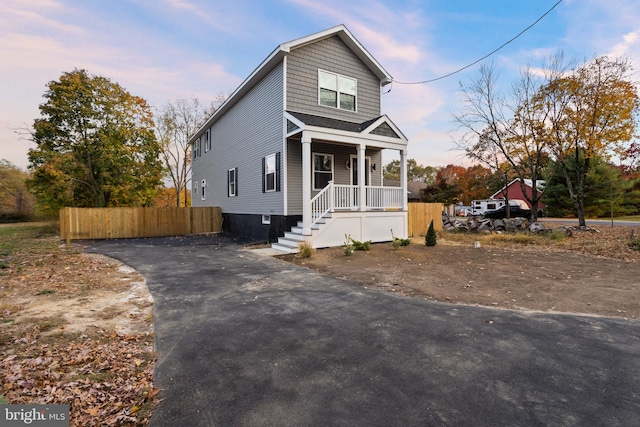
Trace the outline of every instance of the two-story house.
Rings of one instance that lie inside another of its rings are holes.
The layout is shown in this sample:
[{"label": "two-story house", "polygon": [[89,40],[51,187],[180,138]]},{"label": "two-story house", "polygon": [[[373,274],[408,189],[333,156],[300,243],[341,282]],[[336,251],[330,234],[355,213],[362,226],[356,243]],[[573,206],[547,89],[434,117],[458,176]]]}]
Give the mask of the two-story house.
[{"label": "two-story house", "polygon": [[[406,138],[390,118],[381,113],[382,88],[393,79],[342,24],[324,31],[281,44],[264,60],[197,132],[191,140],[193,155],[192,176],[193,206],[220,206],[223,213],[223,231],[273,242],[273,247],[292,252],[297,251],[299,242],[306,241],[316,248],[344,245],[346,233],[356,240],[391,241],[391,229],[396,237],[407,237]],[[399,151],[403,177],[399,187],[383,187],[382,149]]]}]

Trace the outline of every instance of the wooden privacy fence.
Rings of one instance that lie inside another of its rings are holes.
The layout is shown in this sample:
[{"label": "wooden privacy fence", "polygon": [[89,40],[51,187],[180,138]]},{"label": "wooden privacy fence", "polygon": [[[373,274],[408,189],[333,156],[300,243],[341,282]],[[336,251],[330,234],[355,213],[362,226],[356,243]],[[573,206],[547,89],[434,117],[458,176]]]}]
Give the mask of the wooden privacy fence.
[{"label": "wooden privacy fence", "polygon": [[408,203],[408,235],[411,237],[416,236],[425,235],[432,219],[434,222],[435,231],[442,230],[442,219],[443,203]]},{"label": "wooden privacy fence", "polygon": [[220,232],[222,228],[222,216],[220,207],[171,208],[77,208],[66,207],[60,210],[60,237],[68,242],[72,239],[101,239],[170,236],[215,232]]}]

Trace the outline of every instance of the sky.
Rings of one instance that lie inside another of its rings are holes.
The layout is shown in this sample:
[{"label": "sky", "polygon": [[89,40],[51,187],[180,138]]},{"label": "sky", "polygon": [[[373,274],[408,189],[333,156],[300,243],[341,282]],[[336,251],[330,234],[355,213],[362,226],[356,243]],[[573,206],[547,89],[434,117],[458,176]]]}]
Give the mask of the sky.
[{"label": "sky", "polygon": [[[47,82],[59,80],[61,73],[84,68],[91,74],[105,76],[157,108],[175,99],[196,97],[205,105],[234,90],[278,45],[343,23],[395,80],[382,97],[382,112],[390,117],[409,139],[408,157],[424,165],[470,164],[455,144],[456,128],[452,115],[462,113],[460,87],[478,78],[480,63],[447,78],[420,85],[399,84],[437,78],[472,63],[517,35],[552,7],[558,0],[321,0],[108,0],[1,0],[0,5],[0,157],[25,170],[28,165],[27,150],[34,145],[24,136],[38,117]],[[567,58],[580,61],[601,55],[626,56],[635,66],[636,79],[640,74],[640,2],[625,0],[565,0],[531,29],[482,63],[493,63],[500,77],[499,85],[507,90],[525,65],[537,66],[551,55],[561,50]]]}]

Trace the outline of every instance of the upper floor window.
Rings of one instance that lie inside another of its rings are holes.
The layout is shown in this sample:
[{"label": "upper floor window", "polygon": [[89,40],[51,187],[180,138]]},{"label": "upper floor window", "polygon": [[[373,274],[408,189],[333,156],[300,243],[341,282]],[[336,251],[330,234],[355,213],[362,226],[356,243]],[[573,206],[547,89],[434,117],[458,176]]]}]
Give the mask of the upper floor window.
[{"label": "upper floor window", "polygon": [[208,129],[205,133],[204,137],[205,141],[204,146],[204,151],[205,153],[209,151],[211,148],[211,131],[209,130]]},{"label": "upper floor window", "polygon": [[352,111],[356,111],[356,103],[357,81],[354,79],[326,71],[319,70],[319,104],[322,105]]},{"label": "upper floor window", "polygon": [[200,157],[201,155],[201,138],[199,138],[195,141],[194,141],[192,149],[193,154],[193,158],[196,159]]}]

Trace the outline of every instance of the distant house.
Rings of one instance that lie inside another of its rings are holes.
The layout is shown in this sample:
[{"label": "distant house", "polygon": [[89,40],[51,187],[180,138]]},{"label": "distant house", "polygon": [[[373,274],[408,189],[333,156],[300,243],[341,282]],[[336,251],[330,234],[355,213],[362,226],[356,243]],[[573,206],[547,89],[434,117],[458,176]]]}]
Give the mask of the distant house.
[{"label": "distant house", "polygon": [[[413,181],[407,181],[407,197],[409,203],[420,202],[420,197],[422,190],[428,186],[427,184],[421,182]],[[384,186],[396,187],[400,187],[401,184],[399,180],[391,180],[384,178]]]},{"label": "distant house", "polygon": [[[531,208],[531,204],[527,199],[522,191],[520,183],[520,178],[514,178],[509,184],[493,194],[489,197],[494,199],[503,198],[507,198],[511,200],[519,199],[525,201],[529,208]],[[528,179],[524,180],[525,189],[527,197],[531,198],[533,194],[533,185],[532,180]],[[546,185],[546,181],[538,180],[536,183],[538,193],[544,189]],[[538,209],[543,209],[546,207],[542,199],[538,205]]]},{"label": "distant house", "polygon": [[381,113],[381,88],[392,82],[392,77],[368,52],[343,24],[335,27],[279,45],[232,94],[190,140],[193,152],[192,178],[193,206],[220,206],[223,212],[223,231],[273,242],[273,247],[296,253],[300,242],[306,241],[314,247],[338,246],[343,244],[347,233],[357,240],[387,241],[391,239],[390,229],[399,237],[407,237],[408,229],[406,175],[398,187],[383,186],[382,149],[398,151],[402,170],[406,171],[407,138],[387,115]]}]

